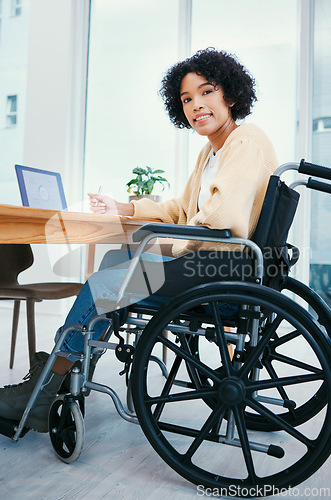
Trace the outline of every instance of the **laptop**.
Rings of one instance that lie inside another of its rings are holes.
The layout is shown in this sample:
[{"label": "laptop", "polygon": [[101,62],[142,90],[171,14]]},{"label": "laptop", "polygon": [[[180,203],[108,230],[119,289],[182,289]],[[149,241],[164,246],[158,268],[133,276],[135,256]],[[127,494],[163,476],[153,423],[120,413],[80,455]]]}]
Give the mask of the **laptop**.
[{"label": "laptop", "polygon": [[58,210],[67,210],[67,205],[66,201],[61,177],[59,173],[20,165],[15,165],[15,168],[19,186],[23,206],[45,209]]}]

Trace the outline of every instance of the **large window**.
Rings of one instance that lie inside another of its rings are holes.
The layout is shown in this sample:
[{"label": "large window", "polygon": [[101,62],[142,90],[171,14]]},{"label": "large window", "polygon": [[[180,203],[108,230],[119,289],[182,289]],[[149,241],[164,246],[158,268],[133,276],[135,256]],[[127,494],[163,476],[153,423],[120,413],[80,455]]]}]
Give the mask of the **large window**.
[{"label": "large window", "polygon": [[[312,158],[314,162],[322,165],[331,166],[331,91],[331,67],[330,63],[331,55],[331,2],[327,0],[315,0],[314,9],[314,26],[313,93],[313,129]],[[331,215],[331,195],[313,191],[311,191],[311,220],[310,245],[311,251],[310,284],[327,301],[331,303],[331,235],[330,229]]]},{"label": "large window", "polygon": [[105,192],[110,192],[120,201],[127,201],[126,183],[132,178],[132,169],[138,166],[165,170],[172,188],[176,182],[175,165],[175,132],[164,111],[158,92],[163,72],[177,59],[178,7],[177,1],[157,2],[153,0],[126,0],[122,2],[111,2],[100,0],[92,0],[90,35],[85,166],[85,192],[95,192],[101,184]]},{"label": "large window", "polygon": [[[192,52],[211,46],[235,54],[243,65],[249,70],[256,80],[258,100],[253,109],[253,114],[246,118],[246,122],[253,122],[263,128],[274,144],[279,162],[280,163],[296,160],[296,128],[297,112],[296,108],[298,41],[298,2],[294,0],[249,0],[193,0],[192,19]],[[194,138],[191,142],[191,162],[202,142],[200,138]]]},{"label": "large window", "polygon": [[[257,0],[249,2],[245,0],[191,0],[191,22],[184,24],[183,18],[178,17],[179,11],[184,18],[185,12],[179,6],[190,6],[190,2],[180,2],[176,0],[161,2],[152,0],[113,2],[93,0],[91,14],[86,139],[85,187],[86,191],[96,191],[101,184],[123,202],[127,199],[125,184],[130,178],[130,171],[137,166],[148,166],[165,170],[171,184],[171,191],[163,196],[177,195],[183,187],[183,183],[194,166],[198,152],[207,140],[192,132],[176,131],[169,122],[157,93],[163,72],[179,59],[181,38],[191,39],[191,46],[186,55],[190,55],[197,50],[212,46],[234,53],[254,76],[257,82],[259,100],[254,109],[252,117],[247,118],[263,128],[274,143],[280,163],[295,159],[296,110],[297,34],[297,0]],[[175,142],[178,137],[189,139]]]},{"label": "large window", "polygon": [[[22,1],[0,0],[0,171],[1,175],[0,192],[1,203],[17,204],[21,202],[16,178],[14,164],[23,162],[24,154],[24,142],[26,134],[25,124],[27,89],[29,33],[29,20],[30,0],[25,0],[23,5]],[[30,128],[33,126],[30,121]]]}]

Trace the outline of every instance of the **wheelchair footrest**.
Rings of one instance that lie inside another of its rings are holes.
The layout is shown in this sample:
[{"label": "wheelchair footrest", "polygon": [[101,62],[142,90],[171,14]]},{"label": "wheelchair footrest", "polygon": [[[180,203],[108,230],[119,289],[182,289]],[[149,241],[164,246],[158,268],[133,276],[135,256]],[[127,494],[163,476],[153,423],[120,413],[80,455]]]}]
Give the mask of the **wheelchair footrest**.
[{"label": "wheelchair footrest", "polygon": [[[0,417],[0,433],[10,438],[13,438],[16,432],[17,428],[19,424],[19,421],[15,420],[7,419],[3,417]],[[23,437],[29,430],[29,428],[25,427],[24,427],[19,437]]]}]

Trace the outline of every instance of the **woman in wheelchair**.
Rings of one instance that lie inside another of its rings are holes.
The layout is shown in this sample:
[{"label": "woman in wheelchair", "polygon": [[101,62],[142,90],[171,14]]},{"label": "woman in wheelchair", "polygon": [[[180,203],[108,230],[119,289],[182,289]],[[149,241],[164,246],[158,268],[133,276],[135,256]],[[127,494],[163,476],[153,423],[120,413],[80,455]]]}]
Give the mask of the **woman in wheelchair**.
[{"label": "woman in wheelchair", "polygon": [[[210,48],[199,52],[169,69],[162,81],[161,95],[172,123],[179,128],[188,128],[207,138],[208,142],[199,154],[196,165],[182,193],[178,198],[159,203],[144,199],[130,203],[119,203],[103,195],[90,194],[91,211],[100,214],[112,214],[117,213],[141,218],[145,217],[158,219],[165,223],[195,226],[207,226],[214,229],[229,228],[234,236],[248,239],[253,235],[260,213],[269,178],[278,166],[273,146],[263,131],[254,124],[236,123],[250,114],[256,97],[254,80],[245,68],[231,55]],[[68,326],[85,324],[95,315],[113,307],[129,261],[124,249],[121,253],[107,254],[100,270],[92,275],[84,285],[57,336]],[[68,357],[57,357],[46,383],[28,417],[26,426],[40,432],[47,432],[49,408],[75,358],[70,355],[83,349],[83,337],[80,330],[69,335],[62,349],[68,353]],[[20,420],[30,396],[48,357],[47,353],[36,353],[29,373],[24,382],[0,389],[0,416],[10,419]],[[168,257],[144,253],[143,260],[151,262],[176,262],[193,250],[205,252],[215,249],[215,244],[177,239],[173,246],[172,256]],[[139,293],[130,301],[137,302],[145,299],[147,303],[162,303],[165,299],[154,297],[147,298],[148,292]],[[101,338],[108,322],[95,324],[95,339]],[[180,282],[181,276],[176,274],[176,280]]]}]

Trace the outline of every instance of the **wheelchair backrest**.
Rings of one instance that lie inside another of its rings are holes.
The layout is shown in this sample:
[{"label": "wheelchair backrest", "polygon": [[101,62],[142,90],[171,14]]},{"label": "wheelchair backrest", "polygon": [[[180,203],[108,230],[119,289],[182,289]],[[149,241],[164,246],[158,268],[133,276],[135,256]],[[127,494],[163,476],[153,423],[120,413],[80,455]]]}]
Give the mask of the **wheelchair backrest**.
[{"label": "wheelchair backrest", "polygon": [[265,277],[268,282],[268,278],[275,277],[275,266],[279,266],[281,276],[287,273],[291,266],[291,261],[288,255],[288,250],[287,237],[295,215],[300,196],[298,192],[288,186],[275,175],[270,177],[265,197],[256,229],[252,239],[263,251],[265,263]]}]

